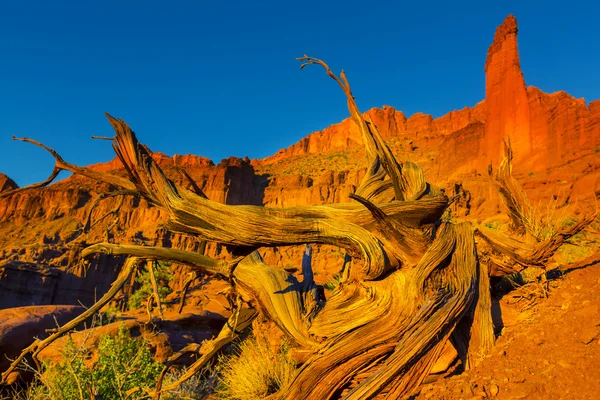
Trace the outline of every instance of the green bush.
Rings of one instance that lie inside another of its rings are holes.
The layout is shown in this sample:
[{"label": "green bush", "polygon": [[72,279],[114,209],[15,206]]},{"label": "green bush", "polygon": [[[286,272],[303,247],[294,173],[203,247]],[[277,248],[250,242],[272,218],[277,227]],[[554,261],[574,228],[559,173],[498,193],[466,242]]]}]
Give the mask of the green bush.
[{"label": "green bush", "polygon": [[[153,292],[149,271],[145,270],[137,276],[135,280],[140,286],[131,296],[129,299],[128,304],[130,310],[138,308],[144,305],[148,298]],[[158,286],[158,293],[161,300],[164,300],[173,290],[167,285],[173,278],[172,272],[170,268],[170,264],[159,262],[155,264],[154,273]]]},{"label": "green bush", "polygon": [[[27,395],[28,399],[44,400],[48,399],[65,400],[100,399],[124,399],[128,390],[137,387],[153,387],[164,365],[154,361],[145,341],[141,338],[132,338],[123,324],[115,337],[108,335],[102,335],[99,340],[97,361],[93,363],[87,362],[88,352],[82,348],[78,348],[72,340],[68,341],[63,351],[64,361],[54,364],[45,363],[36,384],[32,385]],[[132,399],[146,398],[144,392],[138,392],[127,398]]]}]

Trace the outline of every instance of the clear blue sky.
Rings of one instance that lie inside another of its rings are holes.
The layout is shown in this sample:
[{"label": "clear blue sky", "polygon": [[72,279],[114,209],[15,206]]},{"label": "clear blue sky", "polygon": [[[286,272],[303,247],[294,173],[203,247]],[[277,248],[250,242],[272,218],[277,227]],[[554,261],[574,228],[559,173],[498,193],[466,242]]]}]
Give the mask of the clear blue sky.
[{"label": "clear blue sky", "polygon": [[307,54],[324,59],[337,72],[344,67],[362,110],[386,104],[410,114],[420,111],[439,116],[454,109],[472,106],[484,98],[484,60],[496,28],[510,12],[518,17],[521,61],[527,83],[549,92],[564,90],[587,101],[600,98],[600,5],[595,1],[460,1],[261,1],[2,1],[0,7],[0,170],[23,185],[45,178],[52,168],[52,158],[31,145],[11,141],[11,135],[33,137],[56,149],[69,161],[84,165],[114,158],[110,143],[90,139],[90,135],[113,135],[102,113],[106,111],[127,121],[150,149],[171,155],[191,153],[206,156],[217,162],[228,156],[263,158],[315,131],[344,119],[348,114],[341,90],[317,67],[301,70],[295,58]]}]

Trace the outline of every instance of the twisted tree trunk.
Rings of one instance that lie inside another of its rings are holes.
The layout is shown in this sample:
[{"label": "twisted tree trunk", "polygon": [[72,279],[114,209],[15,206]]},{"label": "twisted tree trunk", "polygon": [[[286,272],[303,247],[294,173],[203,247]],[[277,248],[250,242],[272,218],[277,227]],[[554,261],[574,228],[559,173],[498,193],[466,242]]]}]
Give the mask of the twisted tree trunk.
[{"label": "twisted tree trunk", "polygon": [[[56,166],[50,179],[34,187],[47,185],[60,170],[66,170],[114,185],[127,194],[136,193],[170,214],[169,229],[194,235],[198,239],[226,244],[236,257],[230,260],[215,260],[203,255],[173,249],[97,244],[85,250],[86,255],[102,252],[186,263],[200,272],[231,281],[238,295],[237,315],[243,310],[243,328],[259,313],[273,321],[283,332],[310,355],[289,385],[271,396],[278,399],[344,399],[397,398],[410,392],[430,373],[443,352],[455,348],[465,367],[480,359],[494,343],[489,276],[515,272],[530,265],[542,265],[565,240],[585,227],[596,216],[591,216],[565,231],[557,231],[543,240],[534,235],[536,213],[529,206],[524,193],[512,178],[510,148],[494,179],[509,208],[516,236],[511,238],[465,222],[457,223],[442,221],[442,215],[451,202],[441,191],[426,182],[421,167],[409,162],[398,162],[371,121],[366,121],[358,109],[344,73],[338,78],[321,60],[303,56],[304,64],[320,64],[344,91],[352,117],[361,131],[370,167],[352,199],[355,203],[277,209],[254,206],[233,206],[210,201],[197,186],[191,192],[170,181],[124,121],[107,116],[116,133],[113,146],[128,173],[128,179],[75,166],[64,161],[57,153],[30,139],[20,139],[42,146],[55,156]],[[319,298],[310,267],[310,251],[308,247],[303,266],[303,283],[283,270],[267,266],[255,250],[265,247],[311,243],[330,244],[345,248],[353,258],[346,266],[341,282],[326,300]],[[193,348],[203,353],[192,370],[197,370],[224,345],[236,336],[236,323],[231,319],[218,339]],[[153,394],[160,396],[160,382]],[[476,245],[475,234],[482,238]]]}]

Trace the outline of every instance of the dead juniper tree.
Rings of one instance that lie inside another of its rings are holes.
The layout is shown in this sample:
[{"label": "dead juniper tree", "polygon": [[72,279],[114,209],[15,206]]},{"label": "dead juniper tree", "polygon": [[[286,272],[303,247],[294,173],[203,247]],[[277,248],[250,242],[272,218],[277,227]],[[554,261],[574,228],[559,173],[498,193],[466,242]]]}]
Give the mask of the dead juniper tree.
[{"label": "dead juniper tree", "polygon": [[[187,264],[199,272],[231,282],[236,294],[235,311],[217,337],[200,345],[190,345],[172,357],[164,371],[186,352],[199,352],[199,358],[179,381],[168,387],[162,387],[162,376],[155,389],[141,389],[156,397],[162,392],[176,386],[199,370],[226,344],[230,342],[260,314],[275,323],[290,340],[308,356],[287,387],[272,395],[272,399],[336,399],[398,398],[411,392],[430,373],[444,368],[434,364],[453,352],[468,367],[482,357],[494,342],[489,278],[516,272],[529,266],[543,266],[564,241],[584,228],[596,215],[591,215],[565,230],[556,230],[548,239],[536,240],[533,230],[536,216],[523,191],[511,175],[511,150],[507,145],[507,155],[495,174],[490,174],[506,204],[512,224],[510,236],[467,222],[454,223],[441,218],[452,201],[442,191],[426,182],[422,169],[414,163],[397,161],[375,126],[359,112],[344,72],[338,77],[320,60],[305,56],[299,59],[303,67],[310,64],[320,65],[339,84],[346,96],[350,113],[361,132],[369,167],[350,203],[286,208],[227,205],[208,200],[199,189],[190,192],[169,180],[126,123],[106,114],[115,131],[113,146],[127,173],[126,178],[73,165],[63,160],[58,153],[31,139],[19,139],[41,146],[54,156],[56,163],[50,178],[34,187],[48,185],[62,169],[109,184],[126,194],[135,194],[166,211],[170,217],[167,229],[192,235],[199,240],[220,243],[228,248],[231,258],[219,260],[200,254],[175,249],[102,243],[84,249],[84,257],[100,252],[130,256],[110,290],[102,299],[78,318],[61,328],[46,340],[33,342],[2,376],[3,381],[25,354],[36,354],[59,336],[96,311],[111,299],[135,269],[148,264],[147,260],[166,260]],[[351,256],[339,284],[326,300],[316,299],[310,263],[305,263],[302,283],[284,270],[266,265],[257,252],[260,248],[300,244],[328,244],[344,248]],[[7,196],[24,188],[1,194]]]}]

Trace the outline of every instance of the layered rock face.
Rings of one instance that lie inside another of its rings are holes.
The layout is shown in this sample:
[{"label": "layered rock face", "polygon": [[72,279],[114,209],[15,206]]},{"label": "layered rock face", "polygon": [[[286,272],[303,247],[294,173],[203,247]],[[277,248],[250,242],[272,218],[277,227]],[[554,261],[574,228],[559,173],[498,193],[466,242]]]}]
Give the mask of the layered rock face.
[{"label": "layered rock face", "polygon": [[[160,227],[166,220],[166,215],[143,200],[131,197],[109,198],[94,205],[99,193],[108,192],[109,187],[76,176],[72,176],[47,188],[21,192],[0,200],[0,309],[39,304],[91,304],[107,291],[119,271],[123,258],[102,255],[89,261],[80,259],[80,251],[88,245],[108,239],[113,242],[174,247],[196,252],[199,247],[198,241],[185,235],[172,233]],[[202,190],[217,201],[232,204],[262,204],[264,185],[248,160],[229,158],[216,165],[206,158],[191,156],[168,157],[160,153],[153,153],[155,158],[174,182],[185,187],[190,187],[189,181],[177,172],[177,167],[183,167]],[[95,170],[124,174],[120,161],[114,160],[108,163],[90,166]],[[187,272],[187,268],[176,266],[175,287],[180,286]],[[89,215],[91,224],[90,230],[84,229]]]},{"label": "layered rock face", "polygon": [[[453,111],[441,117],[434,119],[430,114],[417,113],[408,118],[403,113],[390,106],[368,110],[365,114],[370,117],[377,126],[383,138],[389,140],[407,137],[414,139],[448,135],[473,123],[484,123],[486,118],[485,102],[481,102],[473,107]],[[261,164],[269,164],[292,157],[329,152],[363,145],[362,138],[358,129],[350,117],[338,124],[335,124],[321,131],[313,133],[286,149],[282,149],[275,154],[260,161]]]},{"label": "layered rock face", "polygon": [[[389,106],[366,111],[399,159],[417,162],[423,166],[429,182],[447,187],[450,195],[458,187],[471,192],[464,202],[471,218],[483,218],[499,213],[498,200],[486,177],[490,161],[497,165],[503,152],[503,141],[510,138],[516,156],[515,165],[517,173],[535,201],[562,193],[579,193],[586,199],[600,195],[600,100],[588,104],[563,92],[547,94],[534,87],[527,88],[519,63],[516,19],[510,15],[497,30],[485,64],[486,86],[485,99],[473,107],[451,112],[437,119],[421,112],[409,117]],[[100,257],[85,263],[79,256],[82,248],[91,243],[107,240],[114,242],[175,247],[192,251],[198,251],[199,241],[183,234],[171,233],[161,228],[167,217],[144,201],[129,197],[104,199],[91,209],[99,194],[109,190],[107,186],[74,176],[46,188],[19,193],[0,200],[0,308],[37,304],[90,304],[105,292],[118,273],[122,258]],[[229,204],[246,204],[282,207],[347,202],[364,175],[366,169],[362,139],[353,121],[346,120],[315,133],[263,160],[229,158],[216,165],[209,159],[191,155],[170,157],[156,152],[153,156],[171,179],[179,185],[190,188],[190,182],[177,170],[183,167],[210,199]],[[315,278],[320,284],[342,266],[344,253],[335,248],[320,245],[314,249]],[[268,263],[290,269],[299,268],[302,249],[290,247],[261,251]],[[124,174],[117,159],[107,163],[90,166],[96,170]],[[0,192],[16,188],[16,183],[0,174]],[[187,269],[175,265],[175,288],[180,287]],[[210,245],[209,255],[220,255],[221,247]],[[84,229],[90,213],[91,229]]]},{"label": "layered rock face", "polygon": [[558,92],[551,94],[547,94],[531,85],[528,89],[528,104],[530,111],[530,121],[531,139],[534,144],[533,149],[529,154],[534,164],[548,168],[577,158],[583,154],[591,152],[597,152],[600,141],[600,101],[596,100],[587,106],[584,99],[576,99],[565,92]]}]

